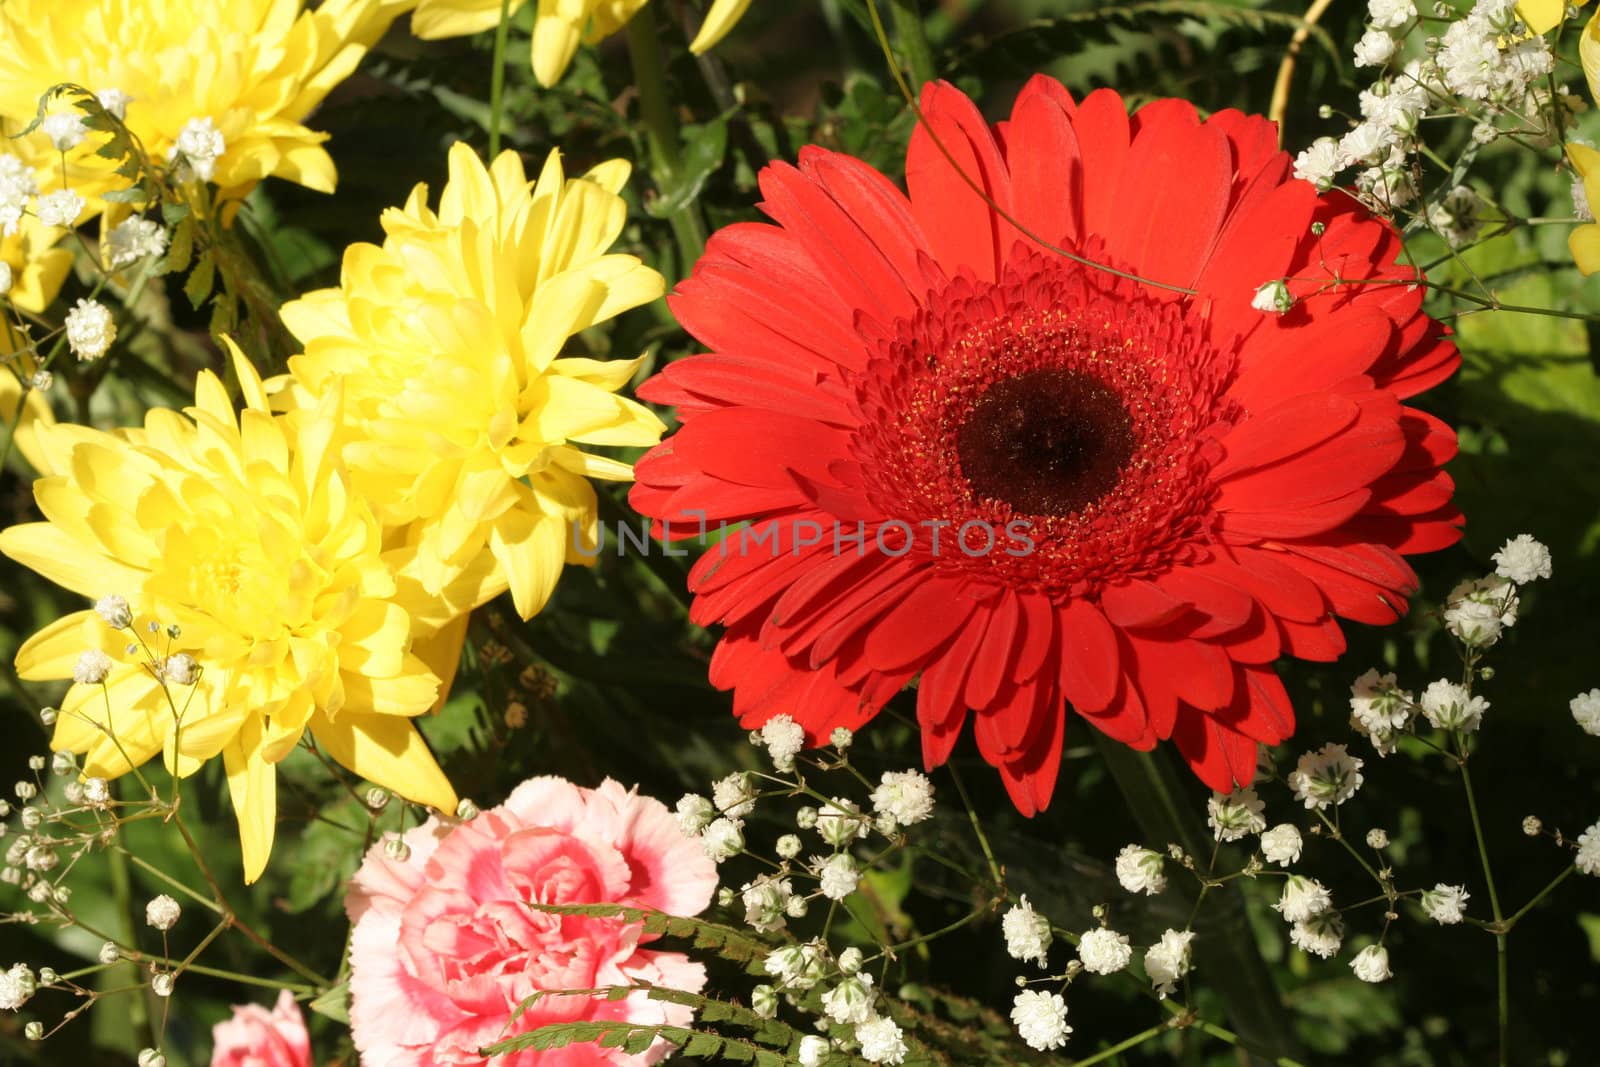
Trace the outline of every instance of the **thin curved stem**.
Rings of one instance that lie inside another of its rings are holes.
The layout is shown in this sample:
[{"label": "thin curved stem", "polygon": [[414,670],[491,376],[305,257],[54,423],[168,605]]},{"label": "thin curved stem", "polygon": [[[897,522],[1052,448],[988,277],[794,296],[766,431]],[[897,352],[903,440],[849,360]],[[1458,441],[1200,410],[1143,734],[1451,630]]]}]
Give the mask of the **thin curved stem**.
[{"label": "thin curved stem", "polygon": [[510,0],[501,0],[499,20],[497,24],[493,48],[493,64],[491,78],[489,145],[490,161],[499,155],[501,125],[502,127],[505,56],[509,32]]},{"label": "thin curved stem", "polygon": [[1277,127],[1279,148],[1283,143],[1283,120],[1287,109],[1293,75],[1299,55],[1317,22],[1331,5],[1333,0],[1314,0],[1288,45],[1283,59],[1280,63],[1267,116]]}]

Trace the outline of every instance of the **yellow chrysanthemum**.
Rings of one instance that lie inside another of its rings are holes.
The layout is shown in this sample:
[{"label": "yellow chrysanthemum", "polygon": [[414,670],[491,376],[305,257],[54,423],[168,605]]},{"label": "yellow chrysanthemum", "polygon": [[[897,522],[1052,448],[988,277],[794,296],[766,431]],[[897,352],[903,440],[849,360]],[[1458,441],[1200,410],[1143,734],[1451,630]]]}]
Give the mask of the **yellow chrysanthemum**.
[{"label": "yellow chrysanthemum", "polygon": [[[0,127],[12,135],[36,117],[39,96],[53,85],[70,81],[98,93],[116,90],[127,95],[125,122],[154,157],[165,160],[188,122],[208,118],[226,141],[213,175],[225,198],[238,198],[263,177],[278,176],[324,192],[333,190],[337,173],[322,144],[328,137],[301,124],[332,88],[350,74],[369,45],[416,0],[329,0],[308,11],[300,0],[7,0],[0,7]],[[72,151],[73,189],[83,195],[118,187],[120,180],[110,173],[116,162],[95,156],[99,135]],[[48,149],[48,140],[38,130],[30,136]]]},{"label": "yellow chrysanthemum", "polygon": [[1590,0],[1518,0],[1517,7],[1518,14],[1535,34],[1543,34],[1554,28],[1564,19],[1566,10],[1569,5],[1581,7],[1587,4]]},{"label": "yellow chrysanthemum", "polygon": [[410,649],[415,628],[406,591],[383,558],[381,525],[349,483],[333,442],[341,400],[336,387],[296,426],[269,413],[266,394],[249,361],[233,349],[247,407],[237,415],[219,379],[203,372],[186,417],[170,410],[151,410],[142,429],[109,434],[63,423],[39,434],[57,475],[36,481],[34,495],[46,520],[0,532],[0,552],[86,598],[124,596],[133,614],[132,626],[115,630],[95,611],[71,613],[32,637],[17,654],[17,671],[29,680],[76,679],[60,705],[52,747],[82,754],[84,774],[112,778],[162,753],[169,771],[182,777],[221,753],[240,829],[246,882],[258,878],[270,854],[276,815],[275,767],[309,732],[324,752],[357,774],[417,802],[452,811],[457,799],[410,719],[433,706],[441,682]]},{"label": "yellow chrysanthemum", "polygon": [[[617,31],[643,7],[647,0],[538,0],[531,54],[532,64],[537,80],[546,87],[554,85],[564,74],[580,42],[592,44]],[[497,26],[501,11],[501,0],[420,0],[412,20],[413,33],[426,40],[473,34]],[[689,48],[698,55],[715,46],[733,27],[749,7],[752,0],[714,0],[705,20]],[[526,0],[512,0],[510,8],[513,12],[522,7]]]},{"label": "yellow chrysanthemum", "polygon": [[434,212],[425,185],[417,186],[404,208],[384,212],[385,243],[352,245],[344,254],[341,288],[317,291],[283,307],[283,320],[306,350],[290,360],[285,405],[305,409],[342,386],[348,437],[343,451],[358,491],[370,500],[411,556],[405,568],[428,592],[466,609],[509,587],[523,618],[544,606],[566,562],[587,562],[573,541],[593,539],[597,523],[595,494],[586,477],[629,480],[629,465],[584,452],[577,445],[648,446],[665,428],[644,406],[613,394],[633,376],[639,362],[557,357],[573,334],[662,295],[664,279],[633,256],[606,253],[626,222],[626,204],[618,194],[630,170],[620,159],[602,164],[580,179],[565,179],[558,154],[552,151],[536,184],[529,184],[517,154],[505,151],[488,170],[472,150],[459,142],[449,152],[449,180]]},{"label": "yellow chrysanthemum", "polygon": [[[1576,143],[1569,143],[1566,147],[1568,158],[1582,181],[1586,200],[1592,214],[1600,210],[1600,150]],[[1569,248],[1577,266],[1586,276],[1600,271],[1600,223],[1591,222],[1575,227],[1569,236]]]}]

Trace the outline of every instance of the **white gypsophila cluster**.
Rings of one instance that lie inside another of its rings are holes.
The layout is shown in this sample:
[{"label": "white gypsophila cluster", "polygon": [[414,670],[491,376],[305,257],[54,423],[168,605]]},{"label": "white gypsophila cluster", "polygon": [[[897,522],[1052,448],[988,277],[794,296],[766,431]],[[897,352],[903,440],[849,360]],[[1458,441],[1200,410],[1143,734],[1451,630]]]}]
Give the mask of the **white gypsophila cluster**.
[{"label": "white gypsophila cluster", "polygon": [[822,996],[822,1005],[824,1013],[835,1022],[840,1024],[857,1025],[867,1022],[874,1014],[873,977],[869,974],[858,974],[844,979]]},{"label": "white gypsophila cluster", "polygon": [[98,649],[90,649],[80,654],[73,670],[73,679],[75,683],[95,685],[104,682],[114,663],[106,653]]},{"label": "white gypsophila cluster", "polygon": [[804,992],[815,986],[826,973],[826,955],[820,943],[813,941],[804,944],[782,946],[768,955],[763,965],[766,973],[776,979],[780,987],[796,992]]},{"label": "white gypsophila cluster", "polygon": [[145,914],[147,924],[154,929],[165,932],[171,929],[177,922],[181,914],[181,907],[172,896],[161,894],[151,899],[146,905]]},{"label": "white gypsophila cluster", "polygon": [[1329,910],[1294,923],[1290,932],[1291,942],[1301,950],[1324,959],[1332,958],[1339,950],[1342,944],[1344,929],[1342,918],[1337,912]]},{"label": "white gypsophila cluster", "polygon": [[136,1063],[138,1067],[166,1067],[167,1061],[164,1055],[156,1049],[147,1047],[140,1051]]},{"label": "white gypsophila cluster", "polygon": [[825,859],[814,857],[815,871],[818,877],[822,894],[830,900],[841,901],[854,893],[860,881],[861,873],[854,859],[850,854],[841,852]]},{"label": "white gypsophila cluster", "polygon": [[1381,945],[1370,945],[1360,951],[1351,961],[1350,965],[1359,980],[1370,983],[1379,983],[1392,977],[1387,950]]},{"label": "white gypsophila cluster", "polygon": [[1423,715],[1431,725],[1439,729],[1458,730],[1464,733],[1475,732],[1481,724],[1482,715],[1490,705],[1483,697],[1471,695],[1464,686],[1442,679],[1429,684],[1419,697],[1419,705]]},{"label": "white gypsophila cluster", "polygon": [[904,1062],[907,1051],[902,1029],[891,1019],[879,1016],[856,1025],[855,1036],[861,1047],[860,1055],[870,1062],[894,1065]]},{"label": "white gypsophila cluster", "polygon": [[1443,925],[1459,924],[1465,917],[1465,903],[1471,896],[1464,886],[1455,886],[1439,883],[1431,890],[1423,891],[1421,898],[1421,905],[1425,913],[1436,922]]},{"label": "white gypsophila cluster", "polygon": [[774,849],[777,856],[781,859],[793,859],[798,856],[803,844],[797,834],[784,834],[779,837],[775,843]]},{"label": "white gypsophila cluster", "polygon": [[880,819],[889,818],[898,826],[907,826],[922,822],[931,817],[934,804],[932,783],[924,774],[912,769],[884,772],[878,785],[869,796],[873,811]]},{"label": "white gypsophila cluster", "polygon": [[1329,742],[1317,751],[1305,753],[1298,758],[1296,770],[1290,773],[1287,780],[1296,797],[1302,801],[1307,809],[1321,809],[1342,804],[1356,793],[1364,779],[1360,772],[1363,761],[1349,755],[1345,745]]},{"label": "white gypsophila cluster", "polygon": [[1413,0],[1369,0],[1368,5],[1368,23],[1377,28],[1390,30],[1399,28],[1418,16]]},{"label": "white gypsophila cluster", "polygon": [[1307,148],[1298,154],[1294,162],[1294,177],[1313,183],[1319,191],[1326,191],[1332,187],[1335,177],[1342,168],[1339,142],[1330,137],[1319,137]]},{"label": "white gypsophila cluster", "polygon": [[777,715],[761,726],[758,735],[776,769],[780,771],[793,770],[795,758],[805,745],[805,730],[788,715]]},{"label": "white gypsophila cluster", "polygon": [[1358,732],[1367,736],[1380,756],[1385,756],[1394,750],[1396,737],[1408,728],[1414,702],[1412,695],[1398,688],[1396,677],[1393,673],[1380,675],[1376,669],[1370,669],[1357,679],[1351,688],[1351,725]]},{"label": "white gypsophila cluster", "polygon": [[1570,193],[1574,216],[1580,222],[1592,222],[1596,221],[1593,211],[1589,204],[1586,186],[1582,178],[1574,178],[1570,185]]},{"label": "white gypsophila cluster", "polygon": [[1379,209],[1382,213],[1391,214],[1396,210],[1406,207],[1416,199],[1418,192],[1414,170],[1406,154],[1398,147],[1392,147],[1385,158],[1361,171],[1356,177],[1356,187],[1364,202]]},{"label": "white gypsophila cluster", "polygon": [[1583,831],[1578,840],[1578,846],[1575,857],[1575,866],[1582,873],[1592,876],[1600,877],[1600,820]]},{"label": "white gypsophila cluster", "polygon": [[1383,66],[1395,55],[1397,44],[1395,38],[1379,29],[1373,28],[1366,31],[1358,41],[1354,49],[1354,62],[1357,67]]},{"label": "white gypsophila cluster", "polygon": [[837,966],[842,973],[848,975],[854,974],[860,971],[864,963],[864,954],[860,948],[851,946],[839,953],[836,960]]},{"label": "white gypsophila cluster", "polygon": [[1036,962],[1041,968],[1045,967],[1049,947],[1053,938],[1049,920],[1034,910],[1024,893],[1017,905],[1012,906],[1002,917],[1002,930],[1008,955],[1015,960]]},{"label": "white gypsophila cluster", "polygon": [[1167,885],[1163,867],[1164,860],[1161,854],[1131,843],[1120,851],[1115,864],[1118,881],[1128,893],[1159,894]]},{"label": "white gypsophila cluster", "polygon": [[0,235],[9,237],[16,233],[28,203],[38,192],[36,173],[18,157],[7,152],[0,152]]},{"label": "white gypsophila cluster", "polygon": [[1279,901],[1273,906],[1288,923],[1297,923],[1328,911],[1332,904],[1329,890],[1314,878],[1292,875],[1287,878]]},{"label": "white gypsophila cluster", "polygon": [[1010,1017],[1023,1041],[1037,1051],[1050,1051],[1064,1046],[1073,1028],[1067,1024],[1067,1006],[1061,994],[1024,989],[1015,996]]},{"label": "white gypsophila cluster", "polygon": [[1572,698],[1568,706],[1575,721],[1586,733],[1600,737],[1600,688],[1596,688]]},{"label": "white gypsophila cluster", "polygon": [[807,1035],[801,1039],[796,1055],[799,1067],[819,1067],[829,1055],[831,1050],[830,1042],[825,1038],[815,1035]]},{"label": "white gypsophila cluster", "polygon": [[764,875],[742,887],[741,897],[745,910],[745,922],[753,928],[762,932],[774,932],[786,926],[786,910],[793,893],[791,882],[787,879],[779,879]]},{"label": "white gypsophila cluster", "polygon": [[131,626],[133,617],[129,602],[120,595],[112,594],[98,600],[93,608],[109,627],[115,630],[125,629]]},{"label": "white gypsophila cluster", "polygon": [[1504,629],[1516,623],[1520,601],[1515,584],[1502,576],[1492,575],[1479,579],[1466,579],[1453,588],[1446,599],[1443,616],[1447,629],[1462,642],[1472,647],[1489,647],[1498,641]]},{"label": "white gypsophila cluster", "polygon": [[1147,950],[1144,957],[1144,964],[1147,975],[1157,993],[1163,998],[1175,991],[1177,981],[1191,970],[1191,944],[1194,934],[1188,930],[1181,932],[1168,928],[1157,943]]},{"label": "white gypsophila cluster", "polygon": [[711,801],[701,795],[692,793],[683,795],[677,802],[675,812],[679,827],[687,836],[694,836],[703,832],[716,816],[716,810]]},{"label": "white gypsophila cluster", "polygon": [[69,348],[79,361],[95,361],[104,356],[114,341],[117,333],[114,318],[110,310],[98,301],[80,298],[65,317],[65,330]]},{"label": "white gypsophila cluster", "polygon": [[849,728],[841,726],[834,728],[830,734],[830,744],[840,751],[848,749],[853,742],[853,731]]},{"label": "white gypsophila cluster", "polygon": [[1285,868],[1300,859],[1303,845],[1302,836],[1296,826],[1288,823],[1283,823],[1261,833],[1260,840],[1262,854],[1266,860]]},{"label": "white gypsophila cluster", "polygon": [[1281,315],[1285,314],[1293,308],[1295,301],[1285,281],[1280,278],[1265,283],[1256,289],[1251,301],[1251,307],[1256,310]]},{"label": "white gypsophila cluster", "polygon": [[1458,248],[1471,244],[1479,235],[1483,227],[1482,210],[1485,206],[1481,197],[1469,187],[1461,185],[1450,190],[1443,199],[1429,205],[1426,218],[1429,225],[1453,248]]},{"label": "white gypsophila cluster", "polygon": [[701,843],[708,856],[716,863],[721,863],[744,850],[744,841],[741,823],[731,818],[723,817],[716,819],[708,825],[700,836]]},{"label": "white gypsophila cluster", "polygon": [[168,156],[169,161],[181,159],[188,167],[193,176],[202,181],[209,181],[214,177],[217,161],[226,150],[226,140],[211,118],[206,117],[188,120],[183,126]]},{"label": "white gypsophila cluster", "polygon": [[25,963],[17,963],[0,973],[0,1009],[15,1011],[23,1007],[37,990],[37,980],[32,970]]},{"label": "white gypsophila cluster", "polygon": [[131,95],[120,89],[115,87],[98,90],[94,94],[98,102],[106,111],[119,120],[125,120],[128,105],[133,101]]},{"label": "white gypsophila cluster", "polygon": [[713,784],[713,802],[718,810],[730,818],[741,819],[753,812],[757,798],[757,788],[748,772],[733,772]]},{"label": "white gypsophila cluster", "polygon": [[1366,833],[1365,841],[1369,848],[1380,851],[1389,847],[1390,839],[1387,831],[1381,828],[1373,828]]},{"label": "white gypsophila cluster", "polygon": [[1438,43],[1436,60],[1444,86],[1451,91],[1469,99],[1502,102],[1520,101],[1534,81],[1547,75],[1554,69],[1554,58],[1544,38],[1517,33],[1513,0],[1479,0],[1467,16],[1452,23]]},{"label": "white gypsophila cluster", "polygon": [[105,778],[96,776],[88,778],[82,783],[84,801],[93,807],[102,807],[110,803],[110,791],[109,782]]},{"label": "white gypsophila cluster", "polygon": [[66,229],[73,227],[86,206],[85,200],[76,193],[68,189],[60,189],[38,197],[36,204],[36,214],[42,225]]},{"label": "white gypsophila cluster", "polygon": [[1230,842],[1261,831],[1266,824],[1263,814],[1264,804],[1253,789],[1246,788],[1231,794],[1214,793],[1207,803],[1208,823],[1217,841]]},{"label": "white gypsophila cluster", "polygon": [[44,117],[40,122],[39,129],[50,140],[56,151],[65,152],[77,147],[87,135],[88,131],[82,116],[76,112],[59,112]]},{"label": "white gypsophila cluster", "polygon": [[1085,932],[1080,938],[1077,950],[1085,970],[1096,974],[1107,975],[1123,970],[1131,961],[1133,951],[1127,936],[1106,928],[1097,928]]},{"label": "white gypsophila cluster", "polygon": [[1552,574],[1552,560],[1548,548],[1528,534],[1522,534],[1507,541],[1492,557],[1496,567],[1496,574],[1520,585],[1529,583],[1537,579],[1549,579]]},{"label": "white gypsophila cluster", "polygon": [[198,665],[194,658],[186,653],[176,653],[160,662],[156,671],[163,681],[185,686],[194,684],[198,677]]},{"label": "white gypsophila cluster", "polygon": [[847,799],[834,797],[815,814],[814,827],[823,840],[837,848],[843,847],[851,842],[867,835],[870,820],[863,816],[860,807]]},{"label": "white gypsophila cluster", "polygon": [[113,271],[147,258],[159,257],[167,250],[168,238],[165,228],[157,221],[139,216],[132,216],[110,230],[104,241],[104,250],[107,266]]}]

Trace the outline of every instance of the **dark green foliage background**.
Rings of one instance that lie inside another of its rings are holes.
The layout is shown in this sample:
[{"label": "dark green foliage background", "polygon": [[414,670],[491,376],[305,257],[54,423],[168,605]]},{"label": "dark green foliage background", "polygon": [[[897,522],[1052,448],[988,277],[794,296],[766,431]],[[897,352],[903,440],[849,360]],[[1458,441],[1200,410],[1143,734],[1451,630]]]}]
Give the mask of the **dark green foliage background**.
[{"label": "dark green foliage background", "polygon": [[[1594,615],[1600,561],[1600,392],[1590,330],[1573,321],[1478,311],[1452,318],[1467,360],[1462,374],[1420,403],[1460,428],[1464,454],[1452,464],[1469,527],[1460,547],[1417,561],[1425,600],[1437,602],[1459,578],[1481,573],[1505,536],[1531,531],[1555,552],[1555,578],[1526,596],[1522,621],[1494,653],[1490,711],[1474,771],[1487,802],[1486,829],[1505,900],[1516,908],[1561,866],[1556,849],[1519,833],[1530,812],[1573,834],[1600,816],[1600,742],[1580,735],[1565,707],[1572,694],[1600,684]],[[688,624],[681,596],[687,560],[604,554],[594,570],[569,569],[550,608],[526,625],[500,603],[478,612],[453,700],[425,729],[462,792],[488,807],[529,774],[556,773],[590,785],[609,775],[668,801],[756,757],[704,672],[714,637]],[[858,154],[896,178],[913,122],[864,23],[863,0],[761,0],[707,65],[685,53],[681,0],[651,5],[670,58],[668,75],[688,143],[689,188],[712,227],[756,216],[756,170],[810,142]],[[1047,69],[1078,92],[1110,84],[1134,100],[1182,94],[1201,108],[1265,111],[1299,3],[1092,5],[1044,0],[925,2],[939,66],[998,118],[1031,73]],[[284,296],[335,282],[342,247],[380,238],[379,206],[401,203],[417,180],[439,187],[449,142],[487,143],[490,36],[423,45],[398,27],[316,117],[340,170],[340,191],[331,198],[272,181],[251,198],[243,226]],[[1264,906],[1273,885],[1251,886],[1254,937],[1278,984],[1305,1064],[1454,1067],[1494,1062],[1493,939],[1478,929],[1401,921],[1389,938],[1397,978],[1376,988],[1355,981],[1344,961],[1320,962],[1288,949],[1285,925]],[[1087,726],[1071,721],[1060,788],[1046,815],[1021,820],[967,741],[956,752],[1011,881],[1058,923],[1085,930],[1093,904],[1110,902],[1112,925],[1144,944],[1184,918],[1186,903],[1133,901],[1117,888],[1108,861],[1139,832]],[[504,140],[536,165],[558,143],[572,172],[614,155],[635,159],[634,216],[621,243],[676,280],[685,272],[646,163],[649,158],[622,39],[583,52],[558,89],[538,91],[527,69],[528,8],[511,31]],[[316,763],[298,752],[283,767],[282,826],[268,876],[236,904],[327,973],[337,969],[344,930],[339,888],[359,859],[366,815]],[[1515,1064],[1600,1064],[1582,1008],[1600,1003],[1600,882],[1573,878],[1511,938]],[[1402,886],[1463,881],[1478,915],[1487,899],[1457,778],[1437,761],[1379,760],[1368,758],[1366,787],[1343,811],[1347,828],[1389,830]],[[191,308],[172,277],[148,293],[144,328],[114,355],[109,376],[63,367],[59,415],[111,426],[135,423],[146,406],[183,404],[197,368],[222,365],[206,334],[211,311]],[[1422,611],[1387,632],[1350,626],[1351,653],[1336,666],[1286,665],[1302,723],[1292,751],[1348,738],[1348,683],[1369,665],[1396,668],[1411,689],[1457,669],[1435,623]],[[17,642],[79,603],[8,562],[0,592],[0,645],[7,671],[2,782],[12,782],[47,741],[34,711],[58,694],[18,684],[8,667]],[[1470,253],[1473,268],[1509,301],[1600,312],[1600,285],[1571,269],[1562,229],[1521,227]],[[1285,129],[1292,149],[1344,124],[1316,117],[1319,104],[1354,113],[1358,83],[1347,59],[1366,5],[1350,0],[1333,5],[1301,55]],[[116,997],[39,1048],[21,1039],[22,1016],[0,1015],[0,1063],[129,1064],[159,1003]],[[905,960],[912,982],[1006,1008],[1017,968],[1003,956],[997,922],[986,922]],[[897,937],[939,928],[970,907],[968,891],[926,860],[872,886]],[[1567,180],[1524,151],[1498,146],[1484,152],[1474,178],[1518,215],[1568,215]],[[1073,985],[1070,1052],[1082,1057],[1158,1021],[1158,1009],[1109,981]],[[207,1062],[210,1027],[244,991],[194,976],[181,981],[165,1045],[172,1067]],[[657,364],[696,350],[659,303],[580,339],[596,356],[652,353]],[[65,970],[93,959],[94,938],[0,925],[0,966],[17,959]],[[239,870],[220,766],[210,766],[184,794],[223,872]],[[863,733],[857,751],[873,773],[919,759],[907,697]],[[1113,1062],[1217,1065],[1240,1062],[1226,1045],[1176,1033]],[[973,842],[943,773],[941,816],[923,837],[929,847],[972,860]],[[1310,843],[1311,868],[1347,903],[1372,890],[1333,845]],[[115,924],[104,864],[87,864],[74,880],[76,905]],[[132,837],[140,856],[194,883],[188,859],[147,823]],[[0,482],[0,522],[33,519],[26,471],[16,457]],[[355,1063],[341,1026],[313,1016],[321,1062]],[[226,937],[205,957],[216,966],[259,971],[263,962]],[[23,1013],[52,1025],[66,998],[48,994]],[[1224,1017],[1206,984],[1227,978],[1200,970],[1195,979],[1207,1017]],[[1469,126],[1431,130],[1442,153],[1466,143]],[[1269,818],[1293,817],[1285,791],[1266,787]],[[1369,907],[1351,920],[1352,933],[1376,933],[1380,916]],[[269,327],[250,340],[257,355],[281,354]],[[173,943],[185,946],[205,930],[187,913]],[[508,727],[503,712],[514,701],[529,709],[525,727]],[[726,971],[728,996],[745,996],[750,980]],[[1204,789],[1185,779],[1189,809],[1203,811]],[[629,515],[617,493],[608,520]],[[1447,264],[1438,281],[1466,277]]]}]

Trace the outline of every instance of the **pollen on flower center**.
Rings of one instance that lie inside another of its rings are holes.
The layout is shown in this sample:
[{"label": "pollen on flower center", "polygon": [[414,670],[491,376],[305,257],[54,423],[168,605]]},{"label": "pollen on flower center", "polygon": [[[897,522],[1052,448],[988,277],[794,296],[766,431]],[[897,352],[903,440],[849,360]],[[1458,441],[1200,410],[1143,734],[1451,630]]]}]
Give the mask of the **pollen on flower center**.
[{"label": "pollen on flower center", "polygon": [[980,497],[1003,501],[1022,514],[1067,515],[1102,497],[1114,487],[1134,450],[1132,423],[1122,401],[1110,387],[1091,375],[1072,369],[1044,369],[1000,381],[981,396],[956,435],[962,473]]}]

